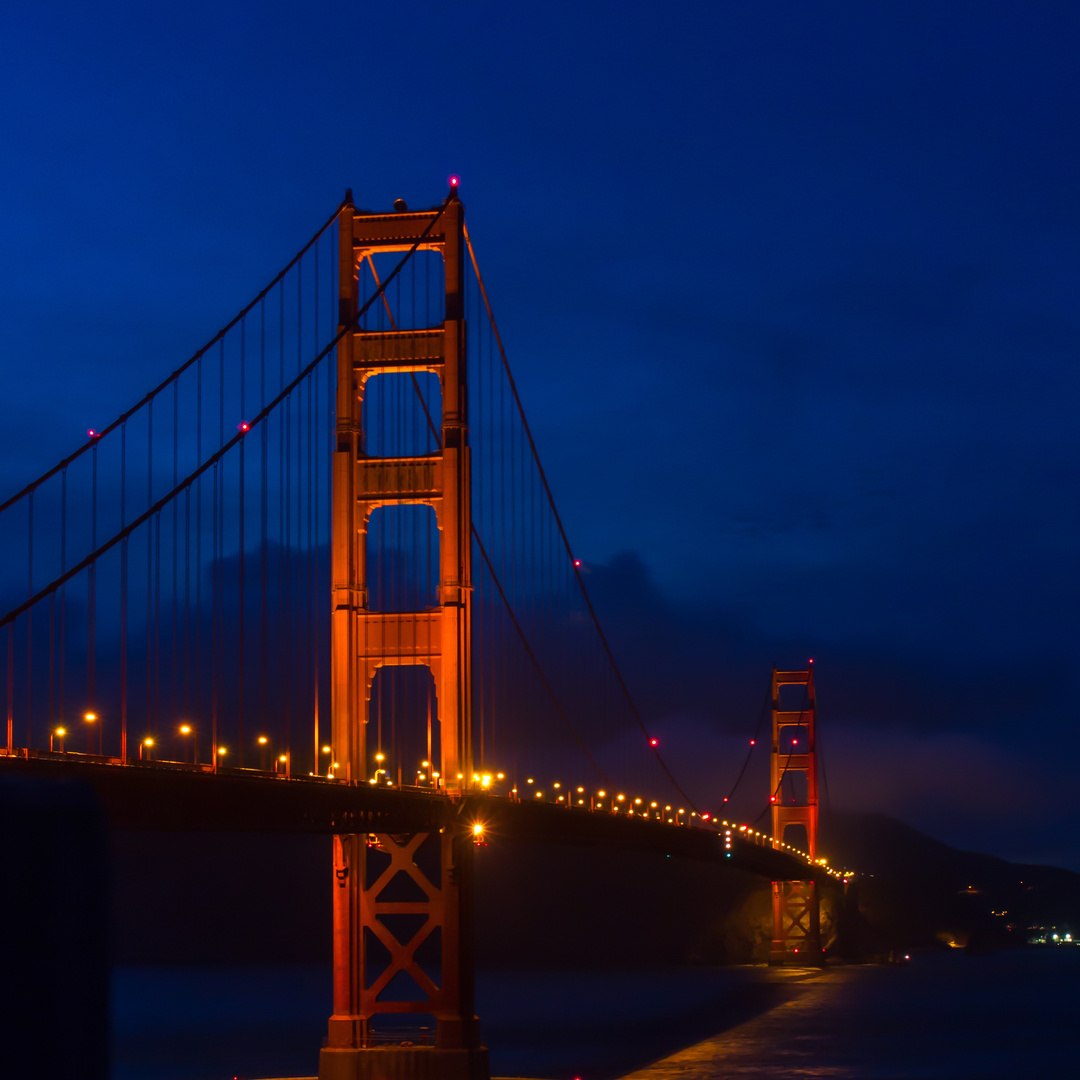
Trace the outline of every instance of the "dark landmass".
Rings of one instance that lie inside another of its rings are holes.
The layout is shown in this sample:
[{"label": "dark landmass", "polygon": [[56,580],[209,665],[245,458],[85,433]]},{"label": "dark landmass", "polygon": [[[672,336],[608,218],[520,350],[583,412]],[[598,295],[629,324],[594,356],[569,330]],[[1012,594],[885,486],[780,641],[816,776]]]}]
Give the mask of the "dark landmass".
[{"label": "dark landmass", "polygon": [[1021,946],[1044,930],[1057,927],[1062,934],[1080,931],[1080,874],[1054,867],[1013,863],[987,854],[957,850],[885,815],[835,812],[821,816],[822,848],[834,865],[856,868],[861,872],[857,887],[867,949],[872,952],[932,946],[964,947],[972,951]]}]

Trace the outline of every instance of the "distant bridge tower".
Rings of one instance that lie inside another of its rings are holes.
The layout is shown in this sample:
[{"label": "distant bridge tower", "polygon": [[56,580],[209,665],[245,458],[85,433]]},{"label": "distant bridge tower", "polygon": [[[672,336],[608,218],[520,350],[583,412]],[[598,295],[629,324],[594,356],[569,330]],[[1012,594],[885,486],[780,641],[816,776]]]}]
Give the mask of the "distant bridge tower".
[{"label": "distant bridge tower", "polygon": [[[812,862],[817,856],[818,808],[816,734],[816,705],[811,660],[806,671],[772,671],[772,727],[770,781],[770,794],[772,810],[772,834],[775,841],[792,843],[790,829],[801,826],[806,836],[797,846],[804,846]],[[823,962],[820,934],[819,899],[815,882],[811,880],[773,881],[773,933],[769,959],[770,965],[791,962],[813,965]],[[803,687],[801,708],[781,708],[781,687]],[[790,777],[797,801],[785,802],[784,780]]]},{"label": "distant bridge tower", "polygon": [[[373,679],[381,666],[423,665],[431,670],[437,694],[441,776],[448,794],[462,794],[472,778],[470,695],[471,513],[466,391],[463,207],[454,191],[441,209],[381,214],[359,213],[348,203],[339,218],[339,331],[354,324],[359,309],[358,272],[367,255],[418,249],[442,255],[446,315],[440,326],[373,332],[356,328],[341,338],[337,354],[337,440],[333,468],[332,578],[332,751],[346,779],[366,783],[376,766],[368,756],[366,730]],[[319,1080],[386,1078],[487,1080],[487,1054],[479,1045],[474,1011],[470,908],[473,844],[461,828],[448,825],[429,834],[338,835],[334,842],[334,1009],[320,1063]],[[376,508],[404,504],[432,506],[439,534],[439,592],[435,608],[407,613],[372,611],[366,574],[369,521]],[[440,444],[435,453],[410,457],[367,457],[363,435],[363,406],[368,380],[381,374],[437,373],[441,388]],[[379,1044],[371,1023],[378,1014],[432,1014],[436,1021],[434,1047]],[[433,979],[425,969],[436,955],[442,971]]]}]

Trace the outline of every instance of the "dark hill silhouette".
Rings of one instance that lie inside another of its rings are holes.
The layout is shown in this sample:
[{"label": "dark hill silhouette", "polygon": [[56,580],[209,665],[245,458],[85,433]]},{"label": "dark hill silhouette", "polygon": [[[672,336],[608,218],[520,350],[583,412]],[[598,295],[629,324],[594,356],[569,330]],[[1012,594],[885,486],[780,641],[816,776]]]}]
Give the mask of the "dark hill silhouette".
[{"label": "dark hill silhouette", "polygon": [[860,908],[874,951],[940,944],[968,947],[973,950],[1023,945],[1038,927],[1057,926],[1074,933],[1080,929],[1080,875],[1056,867],[1013,863],[990,855],[956,849],[886,815],[834,811],[821,814],[822,849],[833,864],[857,868],[861,874],[857,887]]}]

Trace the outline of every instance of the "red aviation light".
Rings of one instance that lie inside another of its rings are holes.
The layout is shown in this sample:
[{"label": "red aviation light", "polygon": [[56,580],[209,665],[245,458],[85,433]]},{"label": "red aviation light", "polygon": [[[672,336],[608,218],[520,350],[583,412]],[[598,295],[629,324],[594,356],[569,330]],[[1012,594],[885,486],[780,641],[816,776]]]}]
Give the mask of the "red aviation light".
[{"label": "red aviation light", "polygon": [[96,439],[100,437],[99,433],[94,429],[88,429],[87,434],[88,438],[92,439]]},{"label": "red aviation light", "polygon": [[579,559],[574,559],[573,562],[574,567],[577,568],[581,566],[581,560]]},{"label": "red aviation light", "polygon": [[249,431],[251,426],[249,422],[243,421],[237,425],[237,428],[241,433],[245,433]]},{"label": "red aviation light", "polygon": [[455,189],[458,188],[460,181],[460,177],[456,174],[451,174],[448,178],[448,183],[451,189]]},{"label": "red aviation light", "polygon": [[649,743],[650,747],[654,747],[658,746],[659,739],[655,738],[650,738]]},{"label": "red aviation light", "polygon": [[770,801],[771,803],[775,803],[776,801],[776,797],[775,795],[770,797]]}]

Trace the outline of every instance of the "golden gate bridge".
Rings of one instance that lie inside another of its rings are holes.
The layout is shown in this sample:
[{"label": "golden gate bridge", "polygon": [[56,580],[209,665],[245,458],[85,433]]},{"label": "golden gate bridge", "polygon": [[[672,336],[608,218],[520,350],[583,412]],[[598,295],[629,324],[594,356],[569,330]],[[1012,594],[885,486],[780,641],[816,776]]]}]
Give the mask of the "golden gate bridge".
[{"label": "golden gate bridge", "polygon": [[[674,774],[634,701],[599,621],[537,452],[468,231],[455,177],[442,204],[426,210],[358,211],[350,194],[272,281],[203,347],[112,423],[90,429],[84,444],[0,505],[0,537],[6,568],[0,587],[6,726],[2,773],[41,778],[79,776],[92,787],[114,826],[325,833],[333,835],[334,1007],[320,1061],[321,1080],[364,1076],[487,1077],[487,1064],[472,1001],[472,852],[490,836],[645,849],[728,863],[773,880],[773,962],[820,963],[819,889],[848,880],[817,857],[817,746],[813,669],[772,673],[771,832],[695,803]],[[402,1046],[394,1016],[433,1017],[433,1044]]]}]

